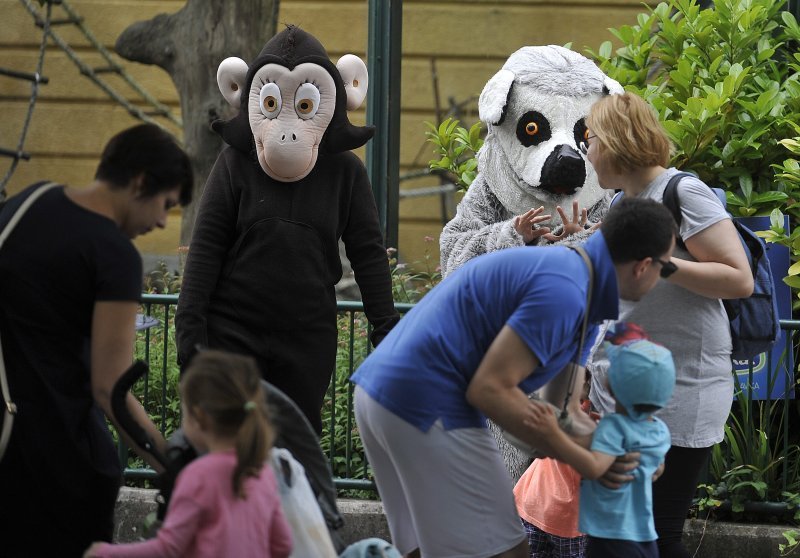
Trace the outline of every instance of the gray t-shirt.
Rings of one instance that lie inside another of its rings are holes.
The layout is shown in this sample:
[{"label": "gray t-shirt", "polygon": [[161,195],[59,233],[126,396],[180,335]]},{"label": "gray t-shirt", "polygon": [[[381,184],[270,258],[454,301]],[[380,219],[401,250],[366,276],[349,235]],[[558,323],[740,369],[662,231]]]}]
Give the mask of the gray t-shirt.
[{"label": "gray t-shirt", "polygon": [[[730,410],[733,394],[733,386],[729,321],[720,300],[698,295],[661,279],[654,289],[638,302],[620,301],[620,320],[632,322],[642,326],[652,340],[672,350],[677,379],[674,394],[669,404],[656,414],[669,426],[673,445],[684,447],[707,447],[723,440],[723,428]],[[722,220],[730,218],[713,191],[699,179],[685,176],[678,185],[682,218],[679,235],[685,240]],[[595,357],[590,399],[602,413],[614,412],[614,406],[608,391],[606,378],[607,360],[601,345]],[[667,182],[678,170],[671,168],[652,181],[639,196],[661,201]],[[695,261],[687,251],[676,247],[673,257]]]}]

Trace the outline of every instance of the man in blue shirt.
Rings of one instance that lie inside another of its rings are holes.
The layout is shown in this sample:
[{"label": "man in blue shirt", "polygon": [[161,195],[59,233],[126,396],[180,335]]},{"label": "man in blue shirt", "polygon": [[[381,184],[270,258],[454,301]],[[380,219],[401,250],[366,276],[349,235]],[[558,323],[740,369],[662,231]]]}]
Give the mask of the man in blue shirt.
[{"label": "man in blue shirt", "polygon": [[565,247],[522,247],[503,250],[475,258],[448,277],[408,313],[355,373],[357,422],[385,508],[393,542],[402,553],[414,556],[527,557],[527,541],[514,504],[511,481],[484,419],[489,418],[513,436],[547,453],[551,450],[542,436],[524,423],[535,416],[537,403],[525,396],[577,363],[581,378],[591,342],[586,343],[584,354],[576,355],[585,311],[591,326],[585,338],[593,339],[600,321],[618,318],[618,299],[639,300],[670,268],[669,259],[674,245],[675,225],[672,216],[660,203],[632,198],[616,203],[599,229],[584,246],[593,267],[591,302],[587,308],[589,270],[579,254]]}]

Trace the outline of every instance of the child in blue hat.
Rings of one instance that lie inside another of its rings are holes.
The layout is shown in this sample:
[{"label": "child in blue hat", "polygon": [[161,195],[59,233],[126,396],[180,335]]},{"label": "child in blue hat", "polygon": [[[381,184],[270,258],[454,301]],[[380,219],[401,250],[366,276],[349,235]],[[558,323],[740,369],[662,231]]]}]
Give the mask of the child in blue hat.
[{"label": "child in blue hat", "polygon": [[[531,425],[544,429],[556,453],[555,457],[576,469],[582,476],[580,499],[579,530],[588,535],[586,558],[658,558],[657,539],[652,513],[652,482],[661,474],[665,455],[670,446],[670,435],[667,426],[652,414],[669,403],[675,384],[675,369],[670,351],[646,339],[634,324],[621,324],[605,346],[610,362],[608,373],[610,389],[616,399],[616,413],[602,417],[593,436],[590,450],[580,447],[559,428],[555,415],[549,407],[541,407],[537,418]],[[640,452],[639,466],[631,474],[635,479],[617,489],[609,489],[596,480],[605,474],[616,458],[629,452]]]}]

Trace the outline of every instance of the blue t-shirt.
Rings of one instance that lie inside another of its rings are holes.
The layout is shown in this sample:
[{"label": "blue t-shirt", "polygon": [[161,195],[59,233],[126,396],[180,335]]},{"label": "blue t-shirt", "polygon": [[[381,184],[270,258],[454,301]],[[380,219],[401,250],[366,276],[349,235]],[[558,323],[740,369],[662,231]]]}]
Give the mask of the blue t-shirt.
[{"label": "blue t-shirt", "polygon": [[640,464],[632,473],[634,480],[617,489],[608,489],[598,481],[585,480],[581,481],[579,524],[579,531],[594,537],[642,542],[657,540],[652,511],[652,477],[671,445],[669,430],[665,423],[656,417],[652,420],[636,421],[622,414],[609,414],[602,418],[594,434],[591,449],[608,455],[619,456],[632,451],[641,452]]},{"label": "blue t-shirt", "polygon": [[[485,417],[465,400],[467,387],[490,345],[505,324],[511,327],[536,356],[540,364],[519,386],[526,393],[536,390],[576,359],[588,285],[588,270],[580,255],[565,247],[530,248],[521,247],[505,249],[474,258],[432,290],[407,314],[357,370],[352,380],[389,411],[426,432],[440,418],[445,428],[485,427]],[[593,235],[584,246],[593,264],[595,278],[589,320],[592,325],[618,315],[618,292],[615,272],[603,236],[599,233]],[[585,363],[596,333],[596,324],[588,328],[581,364]]]}]

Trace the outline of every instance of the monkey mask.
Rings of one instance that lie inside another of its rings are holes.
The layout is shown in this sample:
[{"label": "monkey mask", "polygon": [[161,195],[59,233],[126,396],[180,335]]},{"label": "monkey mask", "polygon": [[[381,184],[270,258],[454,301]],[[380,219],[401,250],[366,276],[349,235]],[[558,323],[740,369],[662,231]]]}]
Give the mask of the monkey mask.
[{"label": "monkey mask", "polygon": [[218,85],[225,99],[233,106],[239,108],[239,114],[228,122],[218,121],[212,125],[229,145],[241,151],[254,154],[264,172],[276,181],[292,183],[301,180],[311,172],[320,156],[355,149],[365,144],[374,135],[374,128],[353,126],[347,116],[347,110],[357,109],[365,98],[368,86],[367,69],[362,60],[351,54],[345,54],[334,66],[319,40],[295,26],[290,26],[273,37],[249,66],[240,58],[232,57],[224,59],[217,70]]}]

